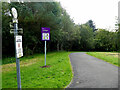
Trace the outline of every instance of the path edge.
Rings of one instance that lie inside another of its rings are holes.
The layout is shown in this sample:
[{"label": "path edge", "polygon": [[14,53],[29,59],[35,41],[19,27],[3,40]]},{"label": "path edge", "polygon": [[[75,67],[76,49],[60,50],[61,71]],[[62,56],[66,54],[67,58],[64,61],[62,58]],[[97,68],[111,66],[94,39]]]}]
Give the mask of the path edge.
[{"label": "path edge", "polygon": [[67,56],[69,57],[69,61],[71,66],[72,74],[73,74],[71,82],[64,88],[67,88],[72,84],[74,75],[73,67],[70,60],[70,55],[73,53],[71,53]]}]

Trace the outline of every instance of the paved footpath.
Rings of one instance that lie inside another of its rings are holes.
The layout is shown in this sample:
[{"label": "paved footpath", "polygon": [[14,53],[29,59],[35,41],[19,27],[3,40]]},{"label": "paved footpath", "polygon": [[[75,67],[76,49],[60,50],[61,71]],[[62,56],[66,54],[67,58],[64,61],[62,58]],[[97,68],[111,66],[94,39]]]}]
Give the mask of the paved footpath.
[{"label": "paved footpath", "polygon": [[69,87],[67,88],[118,88],[118,67],[108,63],[102,60],[96,58],[92,56],[88,55],[83,52],[79,52],[81,53],[71,53],[70,55],[70,59],[73,69],[74,75],[73,80]]}]

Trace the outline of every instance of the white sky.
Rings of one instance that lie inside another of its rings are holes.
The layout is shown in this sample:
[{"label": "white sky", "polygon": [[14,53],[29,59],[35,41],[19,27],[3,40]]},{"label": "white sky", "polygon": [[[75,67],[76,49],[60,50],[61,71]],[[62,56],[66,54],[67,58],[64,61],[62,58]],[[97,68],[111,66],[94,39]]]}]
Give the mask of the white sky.
[{"label": "white sky", "polygon": [[118,3],[120,0],[58,0],[56,1],[60,1],[61,4],[63,8],[65,8],[68,13],[72,19],[73,19],[76,24],[79,24],[77,23],[81,24],[85,23],[89,20],[92,19],[94,22],[96,26],[96,28],[100,28],[109,29],[111,30],[115,28],[116,16],[118,16]]}]

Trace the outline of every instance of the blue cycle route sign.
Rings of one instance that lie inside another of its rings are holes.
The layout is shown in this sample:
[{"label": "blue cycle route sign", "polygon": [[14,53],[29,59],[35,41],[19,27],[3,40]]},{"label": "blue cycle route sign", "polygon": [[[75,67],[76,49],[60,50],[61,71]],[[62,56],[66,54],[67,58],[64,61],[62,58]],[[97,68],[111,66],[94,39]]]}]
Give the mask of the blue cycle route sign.
[{"label": "blue cycle route sign", "polygon": [[42,27],[41,34],[42,32],[42,40],[45,41],[49,41],[50,39],[50,28]]},{"label": "blue cycle route sign", "polygon": [[43,27],[41,28],[41,32],[42,36],[41,34],[42,38],[42,41],[45,41],[45,50],[44,48],[45,52],[45,67],[46,65],[46,41],[49,41],[50,39],[50,28]]}]

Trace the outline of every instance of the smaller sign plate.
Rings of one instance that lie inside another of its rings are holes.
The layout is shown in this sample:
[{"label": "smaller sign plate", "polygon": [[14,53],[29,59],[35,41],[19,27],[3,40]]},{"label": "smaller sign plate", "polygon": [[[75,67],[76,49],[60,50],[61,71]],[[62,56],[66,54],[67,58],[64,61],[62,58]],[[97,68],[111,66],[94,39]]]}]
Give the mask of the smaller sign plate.
[{"label": "smaller sign plate", "polygon": [[16,50],[17,58],[19,58],[23,56],[23,52],[22,43],[22,36],[21,35],[17,35],[16,38]]}]

